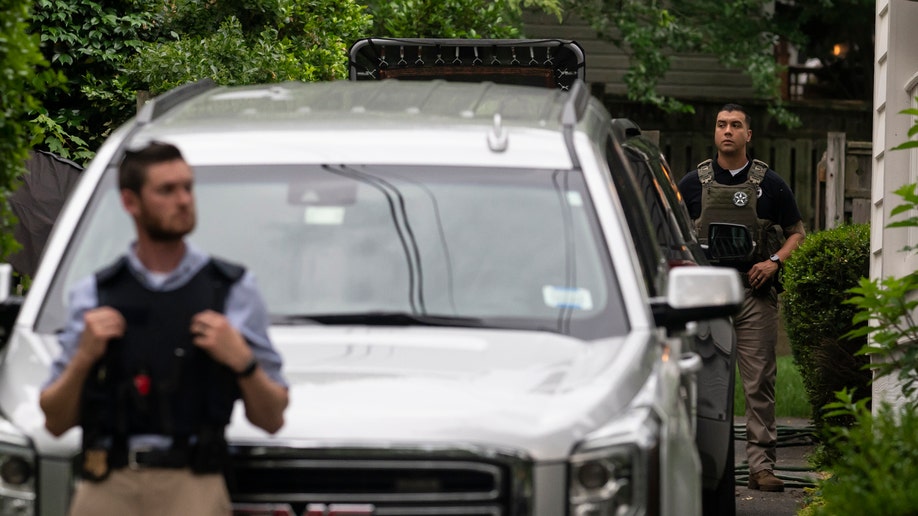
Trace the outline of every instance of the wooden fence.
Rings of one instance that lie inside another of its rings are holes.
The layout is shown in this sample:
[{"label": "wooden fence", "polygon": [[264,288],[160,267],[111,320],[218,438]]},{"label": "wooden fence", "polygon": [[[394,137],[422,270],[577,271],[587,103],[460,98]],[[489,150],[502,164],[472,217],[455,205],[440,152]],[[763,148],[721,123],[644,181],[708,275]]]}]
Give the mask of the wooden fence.
[{"label": "wooden fence", "polygon": [[[834,227],[842,222],[869,222],[870,174],[872,160],[870,142],[846,142],[844,133],[828,133],[825,138],[755,138],[750,147],[750,155],[769,164],[792,187],[806,227],[810,231]],[[660,148],[672,167],[677,178],[694,169],[698,163],[715,155],[712,134],[667,132],[658,134]],[[843,148],[846,158],[840,157]]]}]

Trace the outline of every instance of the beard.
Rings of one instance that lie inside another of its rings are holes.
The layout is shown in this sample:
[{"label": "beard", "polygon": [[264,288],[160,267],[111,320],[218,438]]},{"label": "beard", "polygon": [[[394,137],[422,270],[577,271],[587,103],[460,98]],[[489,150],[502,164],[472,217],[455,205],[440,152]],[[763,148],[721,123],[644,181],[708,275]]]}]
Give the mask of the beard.
[{"label": "beard", "polygon": [[196,221],[194,211],[190,212],[189,220],[184,220],[177,216],[175,223],[153,216],[144,210],[139,220],[141,228],[145,231],[151,240],[158,242],[173,242],[181,240],[194,229]]}]

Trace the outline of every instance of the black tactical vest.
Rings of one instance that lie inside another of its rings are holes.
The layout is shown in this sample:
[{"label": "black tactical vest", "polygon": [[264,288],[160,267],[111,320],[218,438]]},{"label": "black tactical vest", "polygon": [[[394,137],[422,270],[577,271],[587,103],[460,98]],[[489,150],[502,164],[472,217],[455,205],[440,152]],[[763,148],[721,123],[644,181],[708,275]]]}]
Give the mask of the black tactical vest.
[{"label": "black tactical vest", "polygon": [[755,262],[767,260],[770,255],[768,242],[766,242],[766,230],[775,224],[767,219],[760,219],[757,214],[757,202],[760,185],[768,169],[767,163],[754,159],[746,182],[736,185],[724,185],[715,181],[712,160],[708,159],[698,165],[698,173],[702,186],[701,214],[695,223],[700,242],[705,245],[708,240],[708,232],[709,224],[714,222],[739,224],[747,227],[751,232],[755,246],[752,258]]},{"label": "black tactical vest", "polygon": [[229,368],[218,363],[193,344],[190,329],[192,315],[207,309],[222,313],[230,287],[243,276],[244,268],[212,258],[187,284],[173,291],[150,291],[139,281],[128,267],[126,257],[96,275],[99,306],[112,306],[124,316],[127,327],[123,338],[109,342],[106,353],[93,368],[84,386],[81,419],[84,435],[84,449],[102,438],[112,438],[116,453],[128,436],[142,434],[168,435],[186,443],[189,437],[218,431],[221,437],[239,393],[235,376]]}]

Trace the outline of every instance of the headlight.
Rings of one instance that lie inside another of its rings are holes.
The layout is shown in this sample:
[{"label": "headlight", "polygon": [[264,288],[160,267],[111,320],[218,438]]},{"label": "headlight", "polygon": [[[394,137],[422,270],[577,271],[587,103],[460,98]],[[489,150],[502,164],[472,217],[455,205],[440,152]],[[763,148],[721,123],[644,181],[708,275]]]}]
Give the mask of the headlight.
[{"label": "headlight", "polygon": [[30,449],[4,443],[0,443],[0,514],[14,516],[30,516],[34,514],[35,490],[35,455]]},{"label": "headlight", "polygon": [[649,409],[641,409],[634,412],[579,446],[570,459],[569,495],[571,516],[617,516],[655,514],[659,512],[660,485],[659,480],[659,421]]},{"label": "headlight", "polygon": [[36,456],[29,443],[16,428],[4,419],[0,417],[0,514],[14,516],[31,516],[35,514],[36,484],[35,475]]}]

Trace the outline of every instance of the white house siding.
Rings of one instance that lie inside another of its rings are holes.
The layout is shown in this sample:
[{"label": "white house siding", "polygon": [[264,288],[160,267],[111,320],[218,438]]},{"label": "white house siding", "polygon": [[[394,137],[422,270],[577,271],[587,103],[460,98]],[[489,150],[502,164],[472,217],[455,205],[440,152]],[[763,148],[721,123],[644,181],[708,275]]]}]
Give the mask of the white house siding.
[{"label": "white house siding", "polygon": [[[915,106],[915,98],[918,92],[918,0],[876,0],[876,22],[873,150],[874,154],[872,195],[871,234],[871,257],[870,276],[875,279],[906,274],[918,269],[918,255],[898,251],[905,246],[918,244],[918,230],[897,228],[885,229],[891,210],[898,204],[899,198],[893,192],[901,186],[918,181],[918,151],[890,151],[890,148],[906,141],[908,130],[914,122],[914,118],[899,114],[902,109]],[[874,383],[873,394],[875,400],[885,400],[895,403],[901,399],[901,393],[895,382],[888,378],[883,378]]]}]

